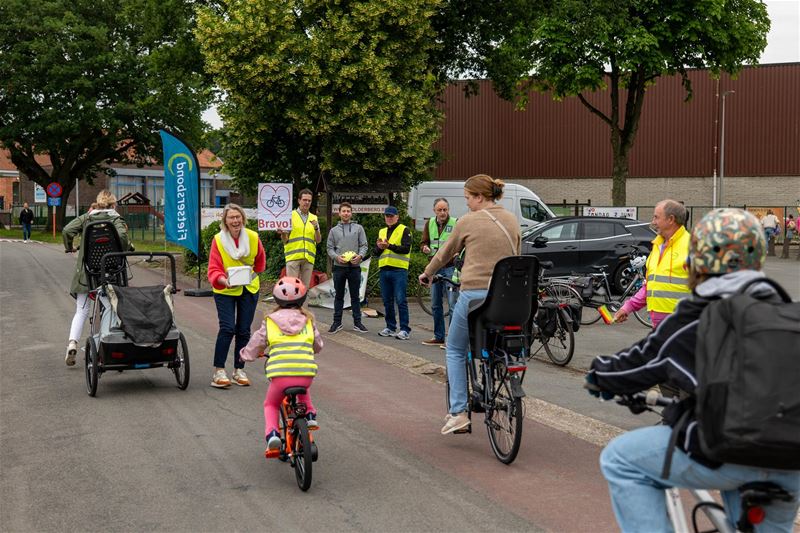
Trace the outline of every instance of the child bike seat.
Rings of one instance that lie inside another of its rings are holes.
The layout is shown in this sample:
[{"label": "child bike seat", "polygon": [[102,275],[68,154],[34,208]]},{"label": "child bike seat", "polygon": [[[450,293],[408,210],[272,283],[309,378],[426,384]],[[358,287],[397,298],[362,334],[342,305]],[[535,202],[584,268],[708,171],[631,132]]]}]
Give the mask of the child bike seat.
[{"label": "child bike seat", "polygon": [[487,296],[474,309],[471,304],[468,315],[468,324],[472,354],[480,354],[485,344],[486,330],[491,329],[499,330],[506,326],[521,326],[526,333],[537,309],[536,297],[538,286],[539,260],[534,256],[510,256],[497,262],[493,271]]},{"label": "child bike seat", "polygon": [[289,387],[283,390],[284,394],[284,395],[288,396],[304,394],[308,391],[305,387],[296,386],[294,387]]}]

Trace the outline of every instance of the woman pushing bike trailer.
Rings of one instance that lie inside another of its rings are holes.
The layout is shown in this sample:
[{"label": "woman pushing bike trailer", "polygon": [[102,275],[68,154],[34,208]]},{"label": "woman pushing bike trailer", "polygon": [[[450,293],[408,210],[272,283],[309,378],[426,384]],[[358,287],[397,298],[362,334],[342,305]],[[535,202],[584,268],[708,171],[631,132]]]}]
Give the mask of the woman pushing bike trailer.
[{"label": "woman pushing bike trailer", "polygon": [[[791,532],[800,501],[800,397],[797,393],[800,304],[791,302],[784,290],[760,271],[766,256],[766,242],[759,221],[750,213],[733,207],[712,210],[696,225],[691,236],[688,258],[690,296],[680,301],[674,314],[667,316],[654,332],[628,349],[611,356],[598,356],[592,363],[585,386],[591,394],[607,400],[616,395],[630,395],[664,382],[680,389],[682,400],[663,409],[664,425],[635,429],[612,440],[601,454],[600,465],[609,485],[613,509],[622,532],[671,531],[664,490],[676,488],[720,490],[730,526],[746,530]],[[770,486],[761,515],[739,520],[753,481]]]},{"label": "woman pushing bike trailer", "polygon": [[282,277],[274,287],[273,294],[277,306],[265,319],[260,328],[251,337],[248,343],[240,352],[241,359],[251,361],[264,356],[269,358],[265,366],[266,376],[270,382],[264,403],[265,432],[267,447],[265,454],[271,457],[270,451],[280,450],[282,443],[278,425],[279,411],[286,389],[297,387],[306,388],[306,393],[296,394],[296,400],[306,406],[305,418],[309,429],[318,429],[315,410],[308,391],[317,372],[317,365],[313,356],[323,348],[323,341],[314,323],[314,316],[302,306],[307,296],[307,289],[300,279],[292,277]]}]

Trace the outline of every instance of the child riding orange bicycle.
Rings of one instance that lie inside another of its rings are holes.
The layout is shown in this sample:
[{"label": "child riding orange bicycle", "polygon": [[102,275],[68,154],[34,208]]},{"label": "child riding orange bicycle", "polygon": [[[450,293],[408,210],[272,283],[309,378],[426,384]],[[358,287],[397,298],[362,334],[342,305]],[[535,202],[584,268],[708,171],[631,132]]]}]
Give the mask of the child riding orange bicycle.
[{"label": "child riding orange bicycle", "polygon": [[[271,382],[264,401],[265,433],[267,444],[266,453],[279,450],[282,444],[278,426],[279,412],[286,388],[300,387],[309,390],[318,369],[313,355],[322,349],[323,341],[314,323],[314,316],[302,307],[307,295],[307,289],[300,279],[286,276],[280,279],[272,290],[277,306],[265,319],[259,330],[252,335],[249,342],[239,353],[244,361],[253,361],[265,355],[270,358],[266,365],[266,376]],[[306,405],[306,418],[309,430],[318,428],[315,411],[310,394],[297,394],[297,401]]]}]

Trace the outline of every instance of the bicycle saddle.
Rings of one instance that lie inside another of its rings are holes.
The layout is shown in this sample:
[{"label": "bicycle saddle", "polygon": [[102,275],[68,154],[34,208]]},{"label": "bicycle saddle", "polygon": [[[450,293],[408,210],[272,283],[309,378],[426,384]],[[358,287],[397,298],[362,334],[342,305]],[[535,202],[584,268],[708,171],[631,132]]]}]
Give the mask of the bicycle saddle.
[{"label": "bicycle saddle", "polygon": [[606,264],[602,265],[592,265],[592,267],[593,269],[602,271],[606,269],[609,266]]},{"label": "bicycle saddle", "polygon": [[554,266],[554,262],[552,261],[540,261],[539,265],[540,269],[545,270],[549,270],[553,268]]},{"label": "bicycle saddle", "polygon": [[296,386],[294,387],[289,387],[285,389],[284,390],[284,395],[288,396],[304,394],[308,391],[305,387]]}]

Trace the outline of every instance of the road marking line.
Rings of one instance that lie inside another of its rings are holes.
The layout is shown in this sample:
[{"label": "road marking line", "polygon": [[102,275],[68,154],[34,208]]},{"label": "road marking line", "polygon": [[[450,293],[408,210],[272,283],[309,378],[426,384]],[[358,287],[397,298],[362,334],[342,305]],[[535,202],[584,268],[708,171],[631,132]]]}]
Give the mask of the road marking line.
[{"label": "road marking line", "polygon": [[[603,447],[613,438],[625,432],[622,429],[576,412],[537,398],[525,397],[523,401],[525,414],[527,418],[595,445]],[[410,372],[427,378],[438,383],[445,383],[445,367],[395,348],[346,332],[341,331],[335,334],[326,334],[325,339],[343,345],[379,360],[386,362]],[[329,325],[318,322],[316,327],[328,329]]]}]

